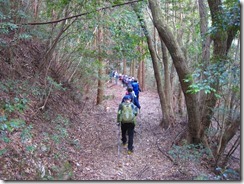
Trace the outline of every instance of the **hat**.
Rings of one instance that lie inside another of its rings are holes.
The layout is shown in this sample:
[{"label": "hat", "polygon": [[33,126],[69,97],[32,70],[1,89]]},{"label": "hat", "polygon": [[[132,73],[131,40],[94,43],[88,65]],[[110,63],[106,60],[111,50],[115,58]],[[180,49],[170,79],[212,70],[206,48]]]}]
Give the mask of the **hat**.
[{"label": "hat", "polygon": [[132,87],[128,87],[127,90],[128,92],[132,92],[133,90],[133,88]]},{"label": "hat", "polygon": [[125,95],[124,98],[124,100],[131,100],[131,96],[129,95]]}]

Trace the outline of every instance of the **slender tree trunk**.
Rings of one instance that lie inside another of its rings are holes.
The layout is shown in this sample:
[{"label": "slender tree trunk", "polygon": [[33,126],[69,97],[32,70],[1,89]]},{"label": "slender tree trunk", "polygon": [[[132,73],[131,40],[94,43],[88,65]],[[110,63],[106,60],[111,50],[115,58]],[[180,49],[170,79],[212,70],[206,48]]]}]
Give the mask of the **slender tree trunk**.
[{"label": "slender tree trunk", "polygon": [[200,121],[198,106],[198,103],[196,95],[194,94],[187,93],[188,87],[192,84],[191,80],[188,84],[183,80],[186,79],[189,74],[191,74],[187,67],[184,55],[181,49],[176,41],[174,36],[172,32],[170,30],[165,23],[158,1],[154,0],[149,0],[149,5],[152,13],[154,26],[156,27],[159,33],[160,38],[162,39],[169,51],[173,60],[174,65],[178,74],[182,89],[185,97],[188,114],[188,124],[189,132],[188,137],[190,142],[193,143],[199,143],[200,141],[199,133]]},{"label": "slender tree trunk", "polygon": [[141,83],[142,79],[142,64],[140,60],[138,64],[139,66],[138,67],[137,76],[138,82]]},{"label": "slender tree trunk", "polygon": [[[65,21],[63,21],[60,28],[59,32],[55,39],[52,42],[50,38],[49,44],[50,46],[48,47],[46,52],[39,62],[39,70],[41,71],[47,66],[49,66],[48,62],[49,63],[50,63],[54,52],[56,47],[57,47],[59,41],[61,37],[65,32],[65,31],[69,29],[70,27],[74,22],[73,20],[70,24],[69,23],[66,27],[65,25]],[[65,16],[67,16],[68,12],[68,6],[66,6],[65,11]]]},{"label": "slender tree trunk", "polygon": [[228,118],[225,123],[226,124],[228,125],[223,133],[223,135],[221,139],[220,140],[220,144],[219,142],[218,147],[214,154],[217,160],[217,164],[219,162],[222,154],[223,154],[226,147],[229,141],[233,138],[240,126],[240,116],[237,117],[237,118],[233,120],[231,117]]},{"label": "slender tree trunk", "polygon": [[134,77],[135,75],[135,60],[132,60],[131,62],[130,71],[130,75]]},{"label": "slender tree trunk", "polygon": [[34,0],[33,4],[34,14],[34,20],[36,21],[38,17],[39,9],[39,0]]},{"label": "slender tree trunk", "polygon": [[127,69],[126,71],[127,66],[126,59],[123,59],[123,74],[126,75],[127,75]]},{"label": "slender tree trunk", "polygon": [[163,117],[160,125],[164,128],[167,129],[169,126],[170,118],[169,114],[165,101],[165,96],[163,88],[162,78],[162,74],[161,72],[162,70],[160,66],[161,66],[158,60],[155,48],[151,37],[149,34],[146,23],[142,16],[140,11],[136,5],[133,5],[133,8],[137,16],[146,37],[148,46],[152,60],[155,78],[156,79],[157,89],[159,95],[162,113],[163,113]]},{"label": "slender tree trunk", "polygon": [[[142,57],[141,62],[141,68],[142,66],[141,72],[142,70],[141,74],[141,78],[140,85],[142,91],[145,91],[145,87],[146,89],[145,84],[146,84],[145,81],[145,61],[144,57]],[[144,44],[143,39],[142,41],[141,54],[144,55],[144,51],[145,52],[143,48]]]},{"label": "slender tree trunk", "polygon": [[182,118],[183,114],[184,116],[184,107],[185,105],[184,100],[184,96],[182,92],[181,86],[179,84],[178,91],[178,95],[177,100],[178,98],[178,112]]},{"label": "slender tree trunk", "polygon": [[[205,68],[209,65],[210,59],[210,49],[211,39],[209,35],[207,33],[208,29],[208,25],[207,8],[207,4],[206,6],[207,1],[205,0],[198,0],[199,8],[200,19],[200,23],[201,37],[203,41],[202,42],[202,62],[200,62],[204,65],[203,68]],[[205,104],[206,96],[204,92],[205,91],[200,91],[199,94],[199,100],[201,117],[203,117],[204,109],[206,108]],[[202,71],[201,80],[205,80],[206,78],[206,77]],[[203,129],[206,129],[208,127],[203,127]]]},{"label": "slender tree trunk", "polygon": [[[220,60],[225,58],[226,54],[227,46],[227,33],[220,30],[218,30],[217,34],[212,35],[213,41],[213,51],[212,64],[220,62]],[[202,120],[201,137],[205,136],[204,135],[205,130],[210,126],[212,117],[214,113],[214,109],[216,105],[217,99],[216,95],[212,92],[205,97],[204,107],[202,111],[202,116],[203,114]],[[223,14],[221,12],[221,7],[220,9],[221,2],[218,0],[211,0],[209,1],[208,1],[211,13],[213,24],[214,25],[218,23],[217,15]],[[215,89],[217,93],[219,90],[219,79],[213,79],[216,81],[210,86],[214,89]]]},{"label": "slender tree trunk", "polygon": [[[138,63],[139,67],[138,68],[137,78],[140,85],[140,88],[142,88],[142,85],[141,85],[143,81],[143,60],[141,56],[140,59]],[[143,55],[143,42],[140,42],[139,47],[138,45],[138,49],[141,55]]]},{"label": "slender tree trunk", "polygon": [[141,60],[142,66],[142,77],[140,83],[141,85],[140,86],[142,91],[145,91],[146,89],[145,83],[146,85],[145,78],[145,72],[146,74],[145,67],[145,60],[143,60],[145,59]]},{"label": "slender tree trunk", "polygon": [[101,56],[101,47],[103,34],[102,27],[100,26],[98,26],[97,41],[98,52],[99,56],[98,59],[100,64],[98,74],[98,80],[97,97],[97,101],[96,103],[97,105],[102,104],[103,100],[104,92],[104,78],[103,80],[105,73],[104,64],[103,60]]},{"label": "slender tree trunk", "polygon": [[[101,54],[102,56],[102,51],[101,46],[103,42],[103,29],[101,24],[102,16],[102,12],[99,12],[98,15],[97,19],[98,21],[98,25],[96,41],[96,45],[98,52],[99,69],[98,70],[98,81],[97,94],[97,98],[96,105],[102,104],[103,100],[104,92],[104,78],[103,80],[105,73],[104,64]],[[100,4],[100,0],[98,0],[97,4],[99,5]]]},{"label": "slender tree trunk", "polygon": [[172,98],[173,96],[170,82],[170,78],[169,63],[167,51],[167,49],[165,45],[161,39],[161,45],[162,53],[163,57],[162,57],[164,68],[164,74],[165,80],[164,78],[165,84],[164,90],[165,94],[165,102],[169,113],[171,118],[171,124],[174,124],[175,122],[175,118],[172,104],[173,100]]}]

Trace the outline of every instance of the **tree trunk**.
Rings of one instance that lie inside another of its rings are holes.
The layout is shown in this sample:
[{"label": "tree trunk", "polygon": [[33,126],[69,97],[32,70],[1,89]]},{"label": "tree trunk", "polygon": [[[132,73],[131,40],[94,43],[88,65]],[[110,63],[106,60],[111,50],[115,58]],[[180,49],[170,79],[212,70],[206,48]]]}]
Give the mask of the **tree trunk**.
[{"label": "tree trunk", "polygon": [[123,74],[126,75],[127,75],[127,69],[126,71],[127,64],[126,63],[126,59],[123,59]]},{"label": "tree trunk", "polygon": [[[208,0],[211,16],[212,21],[212,25],[216,28],[215,32],[210,35],[213,41],[213,55],[211,59],[211,64],[218,64],[226,62],[226,58],[230,45],[234,38],[232,34],[236,34],[237,30],[233,30],[233,26],[225,31],[220,27],[218,27],[219,23],[219,18],[222,14],[223,17],[225,13],[222,8],[222,4],[220,0]],[[223,132],[219,139],[219,144],[216,150],[213,150],[214,155],[217,160],[217,165],[220,158],[223,154],[226,147],[228,143],[231,139],[236,133],[240,125],[240,114],[241,113],[237,112],[237,118],[234,118],[230,113],[227,119],[223,123]],[[202,125],[200,135],[203,140],[205,135],[204,133],[209,127],[211,123],[212,119],[214,115],[214,110],[217,102],[217,98],[215,94],[216,93],[219,93],[220,87],[220,79],[216,77],[216,78],[211,79],[215,81],[211,84],[211,88],[213,88],[217,91],[211,93],[207,95],[202,112]],[[233,111],[230,107],[230,112]]]},{"label": "tree trunk", "polygon": [[[143,61],[142,57],[139,59],[138,65],[139,65],[137,74],[137,78],[140,85],[140,88],[142,88],[142,85],[141,85],[143,81]],[[142,56],[144,54],[142,54],[143,52],[143,44],[141,41],[138,47],[138,49]]]},{"label": "tree trunk", "polygon": [[167,129],[169,125],[170,119],[169,113],[165,102],[165,96],[163,88],[162,78],[162,74],[161,72],[162,70],[160,66],[161,66],[158,60],[153,42],[152,43],[152,39],[147,28],[146,22],[145,21],[141,15],[141,13],[136,5],[133,5],[133,8],[137,16],[146,37],[148,46],[152,60],[153,68],[157,86],[157,90],[159,95],[162,113],[163,113],[163,118],[160,125],[164,128]]},{"label": "tree trunk", "polygon": [[[200,21],[200,27],[202,42],[202,58],[203,70],[209,65],[210,59],[210,49],[211,39],[209,35],[207,34],[208,28],[208,22],[207,11],[206,0],[198,0],[199,7]],[[206,96],[203,90],[199,92],[199,100],[201,117],[202,117],[204,112],[203,109],[205,109],[205,105],[204,103],[206,99]],[[204,72],[202,72],[201,77],[201,79],[202,81],[206,79]]]},{"label": "tree trunk", "polygon": [[141,84],[142,78],[142,64],[140,60],[138,64],[139,65],[138,68],[137,75],[137,79],[139,83],[140,84]]},{"label": "tree trunk", "polygon": [[140,60],[141,68],[141,77],[139,83],[140,83],[140,87],[142,91],[145,91],[145,87],[146,89],[145,84],[145,60],[143,56],[144,56],[144,51],[145,53],[144,48],[144,42],[142,39],[140,46],[141,44],[141,56],[142,56]]},{"label": "tree trunk", "polygon": [[234,136],[238,130],[240,126],[241,122],[240,117],[239,115],[236,119],[232,120],[230,119],[232,118],[228,118],[227,121],[229,121],[224,123],[229,125],[225,130],[218,146],[218,148],[215,152],[214,154],[216,159],[217,159],[217,164],[220,161],[221,157],[223,154],[228,143]]},{"label": "tree trunk", "polygon": [[145,91],[146,89],[145,83],[146,85],[145,80],[145,60],[143,59],[141,60],[142,66],[142,77],[140,83],[141,85],[140,86],[142,91]]},{"label": "tree trunk", "polygon": [[33,9],[34,13],[34,21],[37,21],[38,17],[39,9],[39,0],[34,0],[33,5],[33,7],[34,11]]},{"label": "tree trunk", "polygon": [[149,0],[149,5],[152,13],[154,26],[157,28],[160,37],[163,41],[168,49],[169,53],[170,53],[180,81],[183,92],[185,97],[188,115],[188,126],[189,130],[188,134],[189,142],[192,143],[199,143],[200,141],[199,133],[200,121],[197,98],[195,94],[186,93],[189,87],[192,83],[192,81],[191,81],[187,83],[183,80],[186,79],[189,74],[191,74],[187,67],[184,55],[181,49],[176,41],[174,36],[172,32],[170,30],[165,23],[158,1],[154,0]]},{"label": "tree trunk", "polygon": [[161,39],[161,44],[162,54],[164,69],[164,74],[165,80],[164,78],[165,84],[164,90],[165,94],[165,102],[171,118],[171,124],[174,124],[175,122],[175,118],[172,104],[173,100],[172,98],[173,96],[171,87],[170,78],[169,63],[167,49],[165,45]]},{"label": "tree trunk", "polygon": [[185,107],[184,100],[184,96],[182,92],[181,86],[179,84],[178,87],[178,92],[177,96],[178,104],[178,112],[181,117],[183,117],[184,114],[185,116],[184,112],[185,114],[184,109],[184,105]]},{"label": "tree trunk", "polygon": [[[46,66],[47,70],[49,69],[48,66],[50,66],[53,54],[56,48],[61,37],[65,32],[74,22],[73,20],[69,25],[68,23],[67,27],[65,21],[63,21],[60,28],[59,32],[55,39],[53,41],[50,39],[48,44],[50,45],[47,49],[47,50],[44,56],[40,59],[39,63],[39,67],[38,67],[41,72]],[[68,6],[66,6],[65,11],[65,16],[67,16],[68,12]],[[53,25],[52,26],[53,28]]]},{"label": "tree trunk", "polygon": [[[221,62],[221,59],[224,59],[226,55],[227,45],[227,33],[222,31],[223,30],[218,30],[217,33],[213,34],[212,39],[213,37],[213,52],[212,63],[216,63]],[[200,134],[202,138],[204,135],[205,130],[210,126],[212,117],[214,113],[214,109],[216,105],[217,99],[216,95],[212,92],[205,97],[204,107],[202,111],[202,125]],[[211,14],[212,19],[212,23],[213,25],[217,24],[218,20],[216,16],[222,14],[220,6],[221,6],[221,2],[218,0],[208,0],[208,2]],[[218,94],[219,88],[219,79],[213,79],[216,81],[210,86],[215,89]]]},{"label": "tree trunk", "polygon": [[103,102],[104,90],[104,79],[103,79],[105,74],[104,63],[101,56],[101,52],[102,36],[102,27],[100,26],[98,27],[97,40],[98,52],[99,56],[98,59],[100,64],[98,74],[98,80],[97,97],[97,102],[96,104],[98,105],[102,103]]},{"label": "tree trunk", "polygon": [[135,75],[135,60],[132,60],[131,62],[130,71],[130,75],[134,77]]}]

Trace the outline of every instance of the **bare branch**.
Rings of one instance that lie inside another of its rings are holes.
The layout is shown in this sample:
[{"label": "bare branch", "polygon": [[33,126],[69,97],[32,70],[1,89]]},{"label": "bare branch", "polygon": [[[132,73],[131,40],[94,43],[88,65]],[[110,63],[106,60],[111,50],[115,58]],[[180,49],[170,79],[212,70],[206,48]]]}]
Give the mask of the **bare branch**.
[{"label": "bare branch", "polygon": [[76,15],[68,17],[67,17],[57,20],[45,22],[34,22],[26,23],[16,24],[19,25],[40,25],[49,24],[53,24],[68,20],[69,19],[77,18],[78,17],[89,14],[94,12],[101,11],[107,9],[116,7],[121,6],[122,6],[135,3],[142,1],[144,0],[136,0],[134,1],[128,2],[114,5],[106,7],[100,8],[96,10],[88,12],[83,13]]}]

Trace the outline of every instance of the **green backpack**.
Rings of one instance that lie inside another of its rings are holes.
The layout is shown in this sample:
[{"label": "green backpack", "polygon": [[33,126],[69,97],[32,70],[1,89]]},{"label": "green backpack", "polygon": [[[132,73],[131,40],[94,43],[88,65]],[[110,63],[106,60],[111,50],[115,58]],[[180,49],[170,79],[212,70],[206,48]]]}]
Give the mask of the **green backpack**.
[{"label": "green backpack", "polygon": [[135,119],[136,116],[134,110],[133,105],[132,103],[126,104],[128,103],[122,103],[121,119],[121,122],[126,123],[133,123]]}]

